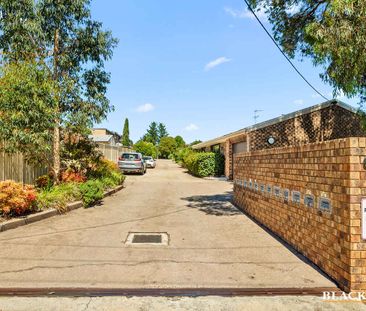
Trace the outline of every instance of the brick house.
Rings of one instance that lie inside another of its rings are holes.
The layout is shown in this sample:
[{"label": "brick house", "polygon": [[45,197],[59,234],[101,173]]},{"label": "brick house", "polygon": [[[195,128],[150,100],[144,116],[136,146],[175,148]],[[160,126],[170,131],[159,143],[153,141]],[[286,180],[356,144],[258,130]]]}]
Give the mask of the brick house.
[{"label": "brick house", "polygon": [[359,116],[354,108],[338,100],[332,100],[291,113],[257,124],[193,146],[194,150],[211,151],[220,150],[225,156],[226,161],[225,166],[225,174],[227,178],[233,179],[233,157],[237,153],[268,149],[280,147],[297,146],[309,143],[320,142],[342,138],[361,136],[366,136],[362,127]]}]

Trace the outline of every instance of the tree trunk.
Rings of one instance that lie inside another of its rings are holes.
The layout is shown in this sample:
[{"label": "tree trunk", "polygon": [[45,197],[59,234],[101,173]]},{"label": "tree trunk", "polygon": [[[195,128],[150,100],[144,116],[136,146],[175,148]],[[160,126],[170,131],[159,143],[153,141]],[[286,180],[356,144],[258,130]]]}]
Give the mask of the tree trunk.
[{"label": "tree trunk", "polygon": [[59,180],[60,168],[60,129],[59,125],[58,120],[56,120],[57,124],[56,123],[53,132],[53,166],[54,180],[56,184],[57,184]]},{"label": "tree trunk", "polygon": [[[59,181],[59,176],[61,167],[60,162],[60,121],[58,116],[55,121],[53,132],[53,162],[54,182],[57,184]],[[58,64],[59,42],[59,30],[56,28],[54,36],[54,52],[53,50],[54,66],[53,78],[56,82],[58,79]],[[59,114],[59,104],[55,111]],[[59,97],[60,96],[56,95],[56,101],[59,102]]]}]

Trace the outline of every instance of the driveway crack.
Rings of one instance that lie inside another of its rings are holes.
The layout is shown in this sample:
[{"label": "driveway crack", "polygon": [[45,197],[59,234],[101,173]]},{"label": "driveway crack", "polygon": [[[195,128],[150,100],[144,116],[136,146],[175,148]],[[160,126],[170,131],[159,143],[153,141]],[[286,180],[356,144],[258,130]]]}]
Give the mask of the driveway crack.
[{"label": "driveway crack", "polygon": [[84,310],[84,311],[88,310],[90,304],[92,300],[92,297],[90,297],[88,302],[87,302],[85,307]]},{"label": "driveway crack", "polygon": [[[270,263],[246,262],[223,262],[201,261],[187,261],[165,260],[147,260],[149,261],[134,262],[130,262],[112,263],[108,262],[102,263],[93,263],[77,264],[61,266],[48,266],[40,265],[22,269],[14,270],[1,271],[0,274],[20,273],[27,272],[39,269],[68,269],[84,267],[90,267],[94,266],[98,267],[109,266],[136,266],[149,264],[156,263],[162,263],[185,264],[197,264],[220,265],[232,265],[239,264],[254,265],[260,267],[266,268],[272,270],[277,270],[283,272],[287,272],[293,270],[294,268],[290,269],[286,269],[277,267]],[[276,263],[281,265],[284,263]]]}]

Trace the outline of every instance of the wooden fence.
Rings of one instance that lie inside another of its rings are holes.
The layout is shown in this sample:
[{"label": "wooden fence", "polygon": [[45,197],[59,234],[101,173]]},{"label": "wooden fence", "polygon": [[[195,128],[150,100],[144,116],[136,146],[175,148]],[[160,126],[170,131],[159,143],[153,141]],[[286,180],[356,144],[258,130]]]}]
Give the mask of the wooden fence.
[{"label": "wooden fence", "polygon": [[26,184],[33,184],[36,178],[47,173],[47,167],[35,167],[28,164],[25,162],[23,155],[18,153],[14,154],[7,154],[3,152],[0,152],[0,181],[9,180],[14,180],[14,181]]},{"label": "wooden fence", "polygon": [[[18,153],[14,154],[7,154],[3,152],[0,152],[0,181],[9,180],[14,180],[14,181],[26,184],[33,184],[38,177],[42,175],[47,174],[48,170],[46,167],[35,167],[27,164],[22,155]],[[103,153],[104,157],[114,162],[118,162],[118,157],[124,152],[133,151],[126,147],[111,146],[107,145],[99,144],[99,150]]]}]

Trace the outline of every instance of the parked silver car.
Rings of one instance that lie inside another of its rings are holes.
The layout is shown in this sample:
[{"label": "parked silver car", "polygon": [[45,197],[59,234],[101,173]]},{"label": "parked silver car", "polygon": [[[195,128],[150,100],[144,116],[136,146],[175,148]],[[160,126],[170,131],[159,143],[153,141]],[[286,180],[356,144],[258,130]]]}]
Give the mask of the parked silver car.
[{"label": "parked silver car", "polygon": [[130,152],[126,152],[121,155],[118,162],[118,165],[120,169],[123,173],[134,172],[141,173],[139,174],[144,175],[146,172],[147,167],[146,163],[143,158],[141,153]]},{"label": "parked silver car", "polygon": [[144,156],[143,159],[144,159],[146,163],[148,168],[155,168],[156,166],[156,162],[153,158],[152,156]]}]

